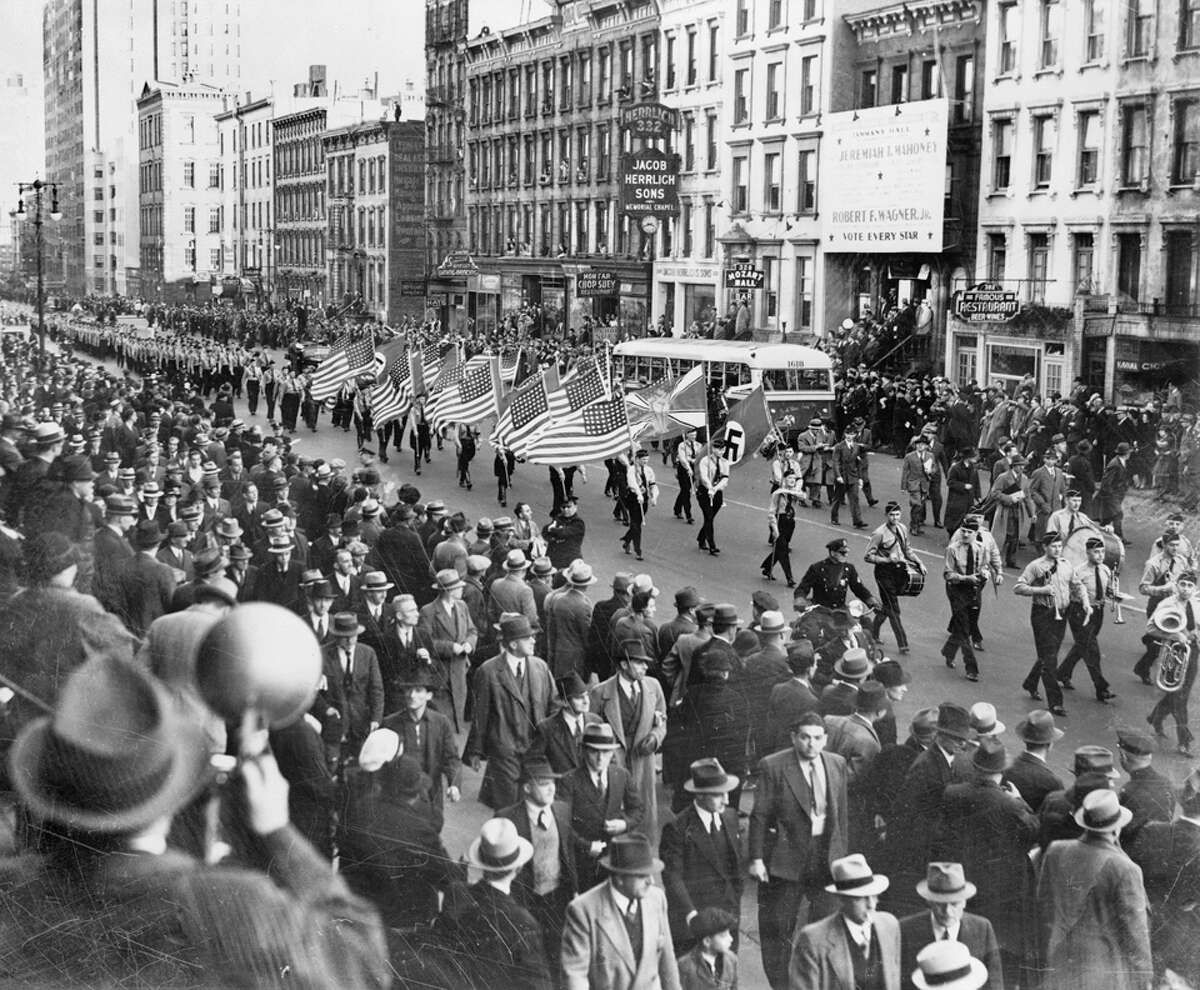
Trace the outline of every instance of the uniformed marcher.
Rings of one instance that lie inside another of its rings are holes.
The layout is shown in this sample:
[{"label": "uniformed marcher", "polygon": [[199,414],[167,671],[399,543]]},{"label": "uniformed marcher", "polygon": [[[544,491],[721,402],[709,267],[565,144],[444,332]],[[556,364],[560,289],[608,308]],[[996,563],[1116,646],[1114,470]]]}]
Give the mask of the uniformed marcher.
[{"label": "uniformed marcher", "polygon": [[873,532],[865,557],[866,561],[874,565],[874,573],[881,603],[872,621],[871,633],[877,640],[885,619],[889,621],[896,640],[899,653],[905,655],[909,653],[908,639],[901,620],[899,596],[905,592],[909,583],[910,568],[918,569],[923,579],[927,569],[910,546],[908,528],[901,522],[902,509],[894,500],[885,506],[887,521]]},{"label": "uniformed marcher", "polygon": [[814,605],[821,605],[831,609],[845,609],[847,594],[850,590],[870,608],[879,608],[877,599],[862,582],[854,565],[847,560],[850,550],[847,539],[839,537],[827,542],[828,557],[809,566],[796,589],[796,598],[802,596]]},{"label": "uniformed marcher", "polygon": [[1075,642],[1058,668],[1057,677],[1063,689],[1072,689],[1071,676],[1078,661],[1082,658],[1091,678],[1097,700],[1104,703],[1116,697],[1100,670],[1101,658],[1098,636],[1103,624],[1105,603],[1114,600],[1116,594],[1112,570],[1104,563],[1105,545],[1102,539],[1095,537],[1086,540],[1087,562],[1078,569],[1080,579],[1089,590],[1092,603],[1091,618],[1085,622],[1083,606],[1075,601],[1067,609],[1067,618]]},{"label": "uniformed marcher", "polygon": [[978,516],[968,514],[951,538],[944,555],[944,580],[951,613],[947,631],[949,635],[941,651],[947,667],[953,668],[955,658],[961,649],[968,680],[975,681],[979,679],[978,665],[971,634],[971,614],[978,608],[979,598],[990,577],[999,585],[1003,580],[1002,571],[992,569],[993,563],[988,555],[984,553],[979,537],[980,523]]},{"label": "uniformed marcher", "polygon": [[[1156,632],[1158,638],[1168,640],[1187,652],[1188,662],[1181,686],[1177,690],[1164,692],[1147,719],[1159,736],[1163,736],[1163,722],[1169,715],[1175,720],[1178,750],[1183,755],[1190,756],[1193,736],[1188,725],[1189,718],[1188,707],[1197,672],[1198,654],[1197,631],[1200,627],[1200,601],[1196,600],[1197,574],[1189,569],[1179,574],[1175,580],[1175,594],[1164,603],[1180,609],[1184,616],[1184,626],[1179,632],[1169,636]],[[1147,632],[1155,630],[1153,618],[1148,617]]]}]

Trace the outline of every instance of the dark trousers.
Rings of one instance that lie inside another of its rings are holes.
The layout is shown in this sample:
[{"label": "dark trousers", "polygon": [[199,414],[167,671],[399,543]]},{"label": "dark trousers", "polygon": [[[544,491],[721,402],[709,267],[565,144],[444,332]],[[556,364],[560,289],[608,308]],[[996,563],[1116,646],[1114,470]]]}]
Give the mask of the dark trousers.
[{"label": "dark trousers", "polygon": [[1082,659],[1087,669],[1098,697],[1103,695],[1109,690],[1109,684],[1100,671],[1101,657],[1098,640],[1098,636],[1103,624],[1104,612],[1102,605],[1096,604],[1089,620],[1085,622],[1082,605],[1073,602],[1067,612],[1067,619],[1074,641],[1072,647],[1059,666],[1057,676],[1060,681],[1069,681],[1077,662]]},{"label": "dark trousers", "polygon": [[622,538],[622,543],[627,547],[632,544],[637,555],[642,555],[642,534],[644,515],[644,507],[641,499],[633,490],[628,490],[623,497],[628,518],[628,527]]},{"label": "dark trousers", "polygon": [[1031,610],[1031,623],[1037,657],[1022,684],[1023,690],[1035,692],[1040,681],[1045,690],[1045,699],[1049,707],[1060,707],[1062,703],[1062,692],[1057,678],[1058,662],[1058,653],[1067,628],[1066,617],[1056,618],[1053,606],[1034,605]]},{"label": "dark trousers", "polygon": [[301,396],[299,392],[284,392],[280,402],[280,416],[284,430],[295,431],[299,412]]},{"label": "dark trousers", "polygon": [[871,633],[877,640],[885,619],[889,621],[896,640],[897,648],[907,648],[908,644],[907,636],[902,624],[900,611],[899,594],[907,580],[907,568],[902,564],[890,564],[876,565],[874,573],[881,605],[871,622]]},{"label": "dark trousers", "polygon": [[780,514],[776,517],[777,527],[777,532],[771,552],[764,558],[761,568],[765,575],[770,576],[775,565],[779,563],[788,584],[792,585],[794,581],[791,567],[790,548],[790,543],[794,533],[795,525],[795,518]]},{"label": "dark trousers", "polygon": [[697,542],[701,548],[715,549],[715,519],[723,504],[723,492],[720,491],[711,496],[707,490],[701,487],[696,492],[697,502],[702,514],[703,519],[702,526],[697,538]]},{"label": "dark trousers", "polygon": [[381,426],[376,427],[375,431],[378,447],[379,460],[383,463],[388,463],[387,449],[389,438],[395,426],[395,420],[390,420]]},{"label": "dark trousers", "polygon": [[687,471],[680,467],[676,467],[675,472],[676,478],[679,488],[679,492],[674,503],[673,512],[676,517],[683,515],[690,524],[693,520],[693,513],[691,497],[691,478]]},{"label": "dark trousers", "polygon": [[980,597],[981,587],[978,583],[946,582],[946,592],[951,610],[951,615],[948,627],[948,638],[941,652],[948,661],[953,661],[957,654],[961,650],[964,662],[965,669],[968,674],[978,674],[977,658],[972,645],[972,613]]},{"label": "dark trousers", "polygon": [[[1141,640],[1146,648],[1143,654],[1136,663],[1132,672],[1137,676],[1144,679],[1148,678],[1154,661],[1158,654],[1158,646],[1156,641],[1147,635],[1143,635]],[[1148,599],[1146,613],[1148,619],[1152,616],[1159,605],[1166,598],[1155,596]]]},{"label": "dark trousers", "polygon": [[274,419],[275,415],[277,389],[275,383],[271,382],[266,385],[264,389],[267,417],[269,420]]},{"label": "dark trousers", "polygon": [[759,928],[763,968],[771,990],[789,990],[789,968],[794,934],[797,928],[824,917],[830,900],[819,883],[771,877],[766,884],[759,883],[758,892]]},{"label": "dark trousers", "polygon": [[246,381],[246,391],[249,411],[250,415],[256,415],[258,407],[260,390],[260,381],[256,379],[251,379]]},{"label": "dark trousers", "polygon": [[857,525],[862,523],[861,507],[859,493],[859,486],[857,482],[846,483],[840,482],[835,485],[831,503],[831,522],[837,525],[840,508],[844,498],[849,502],[853,523]]},{"label": "dark trousers", "polygon": [[1101,526],[1112,525],[1114,533],[1119,537],[1123,539],[1123,510],[1118,510],[1116,513],[1103,516],[1100,520]]},{"label": "dark trousers", "polygon": [[1182,685],[1177,691],[1164,693],[1152,711],[1149,717],[1157,732],[1161,729],[1162,723],[1167,716],[1173,717],[1176,724],[1177,743],[1180,747],[1189,745],[1194,737],[1188,727],[1190,695],[1197,675],[1198,656],[1196,646],[1190,646],[1189,661]]},{"label": "dark trousers", "polygon": [[933,480],[930,484],[929,498],[931,505],[932,518],[930,523],[934,526],[940,525],[943,517],[943,501],[940,480]]}]

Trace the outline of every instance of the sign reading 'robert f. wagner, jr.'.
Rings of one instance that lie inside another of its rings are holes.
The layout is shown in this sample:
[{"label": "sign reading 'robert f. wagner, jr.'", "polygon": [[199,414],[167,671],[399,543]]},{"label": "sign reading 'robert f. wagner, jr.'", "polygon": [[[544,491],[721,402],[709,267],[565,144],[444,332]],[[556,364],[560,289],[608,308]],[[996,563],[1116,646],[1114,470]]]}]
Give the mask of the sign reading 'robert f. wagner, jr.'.
[{"label": "sign reading 'robert f. wagner, jr.'", "polygon": [[679,161],[678,156],[653,149],[645,149],[621,155],[620,207],[623,212],[632,216],[676,216],[679,212],[678,185]]}]

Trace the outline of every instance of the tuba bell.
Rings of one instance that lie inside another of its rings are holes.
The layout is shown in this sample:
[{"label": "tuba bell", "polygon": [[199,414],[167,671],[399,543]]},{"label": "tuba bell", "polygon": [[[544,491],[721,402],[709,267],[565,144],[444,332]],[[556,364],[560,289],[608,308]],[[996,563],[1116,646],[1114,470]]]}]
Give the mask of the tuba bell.
[{"label": "tuba bell", "polygon": [[1155,678],[1156,685],[1165,692],[1177,692],[1183,685],[1190,661],[1189,643],[1174,638],[1186,629],[1186,617],[1183,605],[1174,599],[1160,604],[1150,617],[1148,634],[1158,642],[1157,671]]}]

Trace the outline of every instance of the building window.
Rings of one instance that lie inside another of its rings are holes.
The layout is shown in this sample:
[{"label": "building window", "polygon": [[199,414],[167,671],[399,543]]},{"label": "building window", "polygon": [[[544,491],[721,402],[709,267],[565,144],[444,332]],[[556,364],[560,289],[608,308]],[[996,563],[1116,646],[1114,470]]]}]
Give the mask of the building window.
[{"label": "building window", "polygon": [[592,71],[590,54],[582,51],[578,56],[578,71],[577,75],[579,96],[579,104],[584,107],[590,106],[592,102]]},{"label": "building window", "polygon": [[1128,0],[1128,13],[1126,55],[1131,58],[1148,56],[1151,52],[1153,40],[1153,21],[1155,0]]},{"label": "building window", "polygon": [[767,29],[768,31],[776,29],[783,25],[783,0],[768,0],[768,16]]},{"label": "building window", "polygon": [[665,39],[664,58],[665,62],[664,71],[664,89],[669,90],[675,89],[676,84],[675,53],[676,37],[672,34],[666,34]]},{"label": "building window", "polygon": [[716,112],[710,110],[706,112],[706,169],[711,171],[717,169],[717,153],[718,149],[717,132],[718,125]]},{"label": "building window", "polygon": [[1048,270],[1049,270],[1049,238],[1047,234],[1041,233],[1029,234],[1029,262],[1028,266],[1029,278],[1029,301],[1040,304],[1044,304]]},{"label": "building window", "polygon": [[185,188],[195,188],[195,165],[194,161],[185,161],[183,164],[183,184]]},{"label": "building window", "polygon": [[781,85],[782,63],[772,63],[767,66],[766,75],[766,117],[768,121],[781,119],[783,115],[783,109]]},{"label": "building window", "polygon": [[683,119],[684,131],[684,142],[683,167],[685,171],[693,171],[695,167],[695,116],[689,113],[684,115]]},{"label": "building window", "polygon": [[1058,66],[1058,47],[1059,43],[1061,7],[1058,0],[1041,0],[1040,19],[1040,67],[1044,69]]},{"label": "building window", "polygon": [[1094,288],[1093,282],[1094,262],[1094,240],[1093,233],[1075,233],[1072,244],[1073,260],[1072,270],[1073,282],[1072,290],[1074,294],[1092,292]]},{"label": "building window", "polygon": [[863,71],[861,75],[860,97],[859,104],[860,108],[868,108],[876,106],[877,98],[878,74],[874,69]]},{"label": "building window", "polygon": [[209,212],[208,233],[219,233],[221,226],[221,211],[220,207],[210,207]]},{"label": "building window", "polygon": [[764,318],[772,320],[778,320],[778,286],[779,258],[765,255],[762,259],[764,278],[763,292]]},{"label": "building window", "polygon": [[779,212],[782,208],[781,184],[782,180],[781,153],[769,153],[764,156],[763,193],[763,209],[770,212]]},{"label": "building window", "polygon": [[1053,151],[1055,138],[1054,117],[1047,115],[1035,117],[1033,121],[1034,159],[1034,184],[1036,188],[1047,188],[1050,184],[1052,175]]},{"label": "building window", "polygon": [[934,60],[924,60],[921,66],[920,84],[921,100],[936,98],[941,95],[941,85],[940,74],[938,70],[938,62]]},{"label": "building window", "polygon": [[598,179],[606,179],[610,176],[612,151],[611,138],[611,126],[606,124],[598,126],[597,137],[598,159]]},{"label": "building window", "polygon": [[184,115],[181,122],[181,142],[187,144],[193,144],[195,141],[195,119],[194,115]]},{"label": "building window", "polygon": [[1180,31],[1178,45],[1180,49],[1192,49],[1200,47],[1200,0],[1180,0]]},{"label": "building window", "polygon": [[222,267],[222,252],[220,248],[210,249],[209,260],[209,267],[211,271],[220,271]]},{"label": "building window", "polygon": [[1100,115],[1098,111],[1086,111],[1078,115],[1079,152],[1077,186],[1082,187],[1095,186],[1099,177],[1099,152],[1101,136]]},{"label": "building window", "polygon": [[1193,281],[1194,277],[1193,248],[1193,240],[1191,232],[1186,230],[1168,230],[1166,234],[1166,273],[1165,282],[1166,310],[1168,315],[1193,316]]},{"label": "building window", "polygon": [[954,86],[955,93],[954,104],[954,123],[969,123],[975,118],[974,107],[975,75],[974,55],[966,55],[957,57],[955,68],[955,75]]},{"label": "building window", "polygon": [[999,30],[999,67],[1001,76],[1011,74],[1015,71],[1017,62],[1017,44],[1019,36],[1019,12],[1016,3],[1007,3],[1001,5],[998,12]]},{"label": "building window", "polygon": [[1097,62],[1101,60],[1104,54],[1104,0],[1085,0],[1084,11],[1085,46],[1085,62]]},{"label": "building window", "polygon": [[818,0],[803,0],[803,20],[807,22],[812,21],[817,19],[819,15],[818,10]]},{"label": "building window", "polygon": [[598,78],[597,82],[598,98],[601,102],[611,99],[612,75],[612,53],[610,48],[604,47],[598,50]]},{"label": "building window", "polygon": [[993,125],[993,169],[992,186],[994,191],[1005,191],[1010,187],[1013,134],[1013,120],[996,120]]},{"label": "building window", "polygon": [[219,163],[210,163],[209,167],[208,184],[208,188],[212,189],[219,188],[221,184],[221,168]]},{"label": "building window", "polygon": [[802,116],[813,114],[816,110],[816,98],[815,94],[817,70],[817,55],[802,57],[801,64],[800,97],[800,112]]},{"label": "building window", "polygon": [[1195,99],[1178,99],[1174,105],[1174,132],[1173,139],[1172,184],[1189,184],[1194,182],[1200,167],[1200,103]]},{"label": "building window", "polygon": [[683,257],[691,258],[693,251],[692,208],[691,200],[684,200],[681,204],[680,227],[681,249]]},{"label": "building window", "polygon": [[750,0],[736,0],[735,27],[735,35],[739,38],[744,37],[750,33]]},{"label": "building window", "polygon": [[195,207],[191,206],[184,207],[184,231],[190,233],[195,233]]},{"label": "building window", "polygon": [[718,77],[718,70],[720,54],[719,39],[719,25],[715,22],[710,24],[709,31],[708,68],[707,78],[709,82],[716,82]]},{"label": "building window", "polygon": [[1005,276],[1007,253],[1005,236],[1001,234],[989,234],[987,240],[987,249],[988,279],[997,282],[1003,281]]},{"label": "building window", "polygon": [[908,69],[906,65],[896,65],[892,67],[890,101],[892,105],[907,102],[908,96]]},{"label": "building window", "polygon": [[610,250],[609,239],[608,218],[609,214],[607,201],[596,201],[595,206],[595,227],[597,251],[603,254]]},{"label": "building window", "polygon": [[734,75],[734,108],[733,121],[735,125],[748,122],[749,118],[749,69],[737,69]]},{"label": "building window", "polygon": [[802,331],[811,330],[812,324],[813,298],[812,259],[807,257],[797,257],[795,261],[796,281],[796,306],[795,323],[797,330]]},{"label": "building window", "polygon": [[798,213],[813,213],[816,209],[816,177],[817,159],[815,150],[801,150],[798,156],[799,161],[798,176]]},{"label": "building window", "polygon": [[749,165],[749,159],[747,154],[743,153],[734,157],[732,161],[733,167],[733,213],[746,213],[748,209]]},{"label": "building window", "polygon": [[1127,104],[1122,111],[1121,164],[1121,181],[1123,186],[1137,186],[1149,178],[1147,169],[1149,136],[1146,105]]},{"label": "building window", "polygon": [[714,206],[711,200],[706,200],[704,207],[704,222],[705,226],[704,237],[704,251],[703,256],[706,258],[713,258],[715,250],[715,229]]},{"label": "building window", "polygon": [[1120,299],[1137,302],[1140,297],[1141,265],[1141,235],[1137,233],[1119,233],[1117,240],[1117,292]]},{"label": "building window", "polygon": [[688,28],[686,42],[686,61],[685,80],[687,87],[696,86],[698,79],[697,56],[697,33],[695,29]]}]

